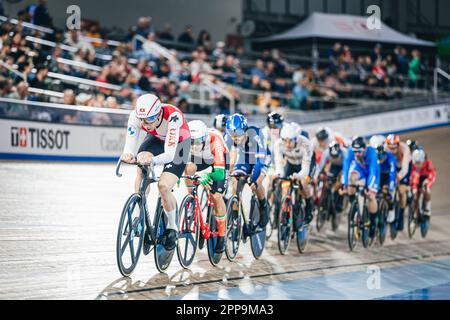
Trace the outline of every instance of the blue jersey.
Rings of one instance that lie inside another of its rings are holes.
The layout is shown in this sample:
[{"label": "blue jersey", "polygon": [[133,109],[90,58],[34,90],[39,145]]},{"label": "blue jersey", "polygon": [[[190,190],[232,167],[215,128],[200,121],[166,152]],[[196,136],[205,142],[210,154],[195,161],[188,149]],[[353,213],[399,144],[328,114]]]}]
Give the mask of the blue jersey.
[{"label": "blue jersey", "polygon": [[397,168],[397,162],[396,158],[391,152],[387,152],[386,155],[385,159],[380,164],[380,173],[383,174],[389,174],[389,186],[388,184],[389,192],[392,193],[395,189],[396,184]]},{"label": "blue jersey", "polygon": [[235,148],[238,154],[235,166],[244,165],[249,165],[253,166],[252,180],[256,181],[260,174],[262,169],[270,165],[270,158],[269,153],[262,130],[256,127],[248,127],[245,134],[247,138],[244,144],[239,145],[235,145],[231,137],[227,134],[225,137],[225,141],[227,146],[231,146]]},{"label": "blue jersey", "polygon": [[365,153],[363,161],[361,162],[358,161],[352,149],[349,149],[346,157],[343,163],[343,182],[345,186],[348,186],[349,180],[349,176],[351,169],[359,173],[361,179],[366,179],[366,187],[374,191],[378,191],[379,186],[380,172],[380,167],[378,163],[378,158],[376,149],[370,146],[368,146]]}]

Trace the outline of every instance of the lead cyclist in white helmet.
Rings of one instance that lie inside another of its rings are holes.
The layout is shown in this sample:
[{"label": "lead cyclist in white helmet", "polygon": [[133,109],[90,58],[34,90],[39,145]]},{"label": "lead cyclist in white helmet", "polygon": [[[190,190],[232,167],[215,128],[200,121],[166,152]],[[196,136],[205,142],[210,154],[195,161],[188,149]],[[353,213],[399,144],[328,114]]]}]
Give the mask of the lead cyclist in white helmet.
[{"label": "lead cyclist in white helmet", "polygon": [[[292,122],[284,125],[280,133],[282,142],[275,150],[275,162],[276,174],[281,177],[291,177],[300,181],[303,188],[303,196],[306,202],[306,222],[309,223],[312,219],[313,202],[312,193],[310,187],[310,183],[314,174],[316,161],[315,157],[314,148],[312,142],[301,133],[301,127],[297,124]],[[283,194],[287,193],[286,192],[285,188],[283,188]]]},{"label": "lead cyclist in white helmet", "polygon": [[[172,193],[173,188],[181,176],[188,161],[191,141],[189,128],[182,112],[175,106],[162,103],[158,97],[152,94],[144,94],[137,99],[135,109],[131,112],[129,117],[125,144],[121,160],[128,163],[139,163],[145,165],[163,165],[164,169],[157,184],[168,223],[165,232],[159,240],[167,250],[173,250],[176,245],[177,236],[176,211],[176,200]],[[142,170],[138,168],[135,184],[135,192],[138,192],[142,178]],[[139,137],[142,132],[147,135],[137,151]],[[143,241],[150,241],[147,237]]]}]

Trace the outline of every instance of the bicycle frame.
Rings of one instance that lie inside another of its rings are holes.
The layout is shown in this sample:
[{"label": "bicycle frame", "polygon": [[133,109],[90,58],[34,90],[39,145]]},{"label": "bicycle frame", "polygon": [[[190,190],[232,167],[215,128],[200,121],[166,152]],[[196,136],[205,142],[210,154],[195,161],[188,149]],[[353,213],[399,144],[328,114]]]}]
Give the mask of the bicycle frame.
[{"label": "bicycle frame", "polygon": [[[197,223],[201,224],[200,225],[201,236],[206,240],[210,238],[211,236],[216,237],[219,233],[210,231],[210,225],[204,221],[201,207],[198,195],[198,187],[200,184],[198,177],[192,176],[188,177],[185,176],[181,177],[192,180],[193,186],[189,187],[192,191],[192,195],[194,199],[195,206],[194,221],[192,233],[196,233]],[[208,196],[208,200],[207,205],[209,207],[213,207],[212,197],[209,189],[207,192]],[[181,230],[184,231],[184,229]]]},{"label": "bicycle frame", "polygon": [[[135,165],[141,169],[143,174],[143,178],[141,182],[138,194],[141,196],[142,203],[142,207],[144,211],[143,218],[145,224],[149,231],[150,239],[152,243],[156,242],[156,233],[157,231],[155,226],[151,223],[150,214],[147,207],[146,190],[150,184],[155,183],[159,181],[159,177],[156,177],[154,170],[154,166],[152,165],[149,166],[136,163],[130,165]],[[116,169],[116,177],[122,177],[122,174],[120,172],[120,168],[123,162],[123,161],[119,160]],[[158,204],[159,204],[159,199]]]}]

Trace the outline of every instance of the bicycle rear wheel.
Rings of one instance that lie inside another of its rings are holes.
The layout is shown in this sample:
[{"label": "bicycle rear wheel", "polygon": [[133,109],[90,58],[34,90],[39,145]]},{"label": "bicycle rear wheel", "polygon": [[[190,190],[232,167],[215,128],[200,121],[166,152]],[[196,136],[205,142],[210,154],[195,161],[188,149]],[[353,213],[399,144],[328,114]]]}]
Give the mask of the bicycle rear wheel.
[{"label": "bicycle rear wheel", "polygon": [[233,195],[228,201],[227,216],[227,223],[226,236],[225,243],[226,241],[225,251],[227,258],[231,262],[235,260],[239,249],[242,233],[242,217],[239,211],[239,201],[237,196]]},{"label": "bicycle rear wheel", "polygon": [[422,193],[421,196],[419,200],[420,206],[420,216],[419,214],[420,220],[420,229],[422,238],[425,238],[428,232],[429,226],[429,222],[430,220],[428,215],[427,217],[424,213],[425,208],[424,205],[424,197]]},{"label": "bicycle rear wheel", "polygon": [[348,216],[348,228],[347,233],[348,243],[350,251],[353,251],[357,244],[357,241],[359,237],[359,216],[358,205],[357,201],[354,201],[351,205]]},{"label": "bicycle rear wheel", "polygon": [[[172,260],[175,250],[175,249],[170,250],[166,250],[163,244],[159,243],[159,239],[161,235],[166,231],[167,223],[165,215],[164,210],[161,203],[161,198],[158,198],[158,201],[155,214],[155,220],[154,218],[155,223],[156,233],[155,231],[157,241],[156,242],[154,250],[154,254],[155,264],[159,272],[164,272],[169,266]],[[176,218],[177,226],[178,224],[179,218],[177,213]],[[176,212],[178,213],[177,207]]]},{"label": "bicycle rear wheel", "polygon": [[282,199],[280,207],[280,211],[278,215],[278,229],[277,227],[278,235],[278,246],[280,253],[284,255],[288,250],[291,238],[292,230],[292,205],[291,201],[289,197],[286,196]]},{"label": "bicycle rear wheel", "polygon": [[194,259],[196,253],[198,240],[199,236],[199,227],[197,224],[198,221],[195,221],[195,211],[196,209],[194,197],[188,193],[184,198],[181,204],[179,213],[180,223],[180,232],[179,237],[177,243],[177,254],[180,265],[184,268],[188,268],[192,263]]},{"label": "bicycle rear wheel", "polygon": [[386,237],[387,216],[389,211],[389,206],[386,200],[382,199],[380,202],[378,216],[379,221],[378,222],[378,230],[379,242],[381,246],[384,244]]},{"label": "bicycle rear wheel", "polygon": [[270,189],[267,194],[267,200],[269,208],[269,223],[267,224],[266,231],[266,240],[269,240],[273,232],[274,228],[274,224],[276,205],[275,192],[271,189]]},{"label": "bicycle rear wheel", "polygon": [[[117,263],[120,273],[124,276],[129,276],[134,270],[138,262],[143,242],[144,230],[145,223],[144,222],[144,211],[142,207],[142,201],[141,197],[137,192],[129,197],[123,208],[119,224],[116,243],[116,255]],[[129,252],[124,257],[125,251]],[[127,257],[129,253],[129,260]]]},{"label": "bicycle rear wheel", "polygon": [[320,200],[316,222],[316,228],[319,233],[322,229],[327,219],[327,217],[329,213],[330,207],[330,203],[329,199],[330,197],[328,188],[324,187],[322,187],[327,189],[322,189],[322,192]]},{"label": "bicycle rear wheel", "polygon": [[362,237],[363,248],[368,248],[369,244],[369,234],[370,220],[368,210],[366,205],[365,204],[363,208],[363,212],[361,224],[362,233],[361,231]]},{"label": "bicycle rear wheel", "polygon": [[[307,245],[309,240],[309,224],[306,224],[305,221],[306,214],[305,211],[305,204],[302,200],[299,210],[298,214],[300,214],[300,225],[297,231],[297,245],[298,251],[303,254],[306,250]],[[294,214],[294,218],[295,220],[295,216]]]},{"label": "bicycle rear wheel", "polygon": [[213,266],[217,266],[219,263],[222,257],[223,253],[219,253],[215,252],[215,248],[217,241],[217,237],[216,235],[218,231],[218,227],[215,215],[212,211],[212,207],[208,207],[207,221],[208,225],[209,223],[211,233],[210,236],[207,241],[207,245],[208,257],[210,262]]},{"label": "bicycle rear wheel", "polygon": [[255,259],[259,259],[263,252],[265,246],[266,234],[266,228],[261,229],[259,226],[260,217],[261,215],[259,206],[255,196],[253,196],[251,202],[251,208],[249,220],[251,231],[252,229],[252,234],[250,238],[251,249]]}]

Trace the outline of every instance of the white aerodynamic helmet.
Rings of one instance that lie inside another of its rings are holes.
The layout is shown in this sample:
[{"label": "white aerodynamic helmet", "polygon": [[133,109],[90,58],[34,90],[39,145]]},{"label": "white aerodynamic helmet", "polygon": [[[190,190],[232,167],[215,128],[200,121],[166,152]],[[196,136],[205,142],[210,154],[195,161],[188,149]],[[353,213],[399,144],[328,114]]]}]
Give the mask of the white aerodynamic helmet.
[{"label": "white aerodynamic helmet", "polygon": [[426,154],[424,150],[420,149],[415,149],[412,155],[412,161],[415,163],[421,163],[425,162],[426,156]]},{"label": "white aerodynamic helmet", "polygon": [[382,135],[375,135],[371,137],[369,141],[369,145],[373,147],[373,148],[377,148],[378,146],[383,145],[385,140],[386,140],[386,137]]},{"label": "white aerodynamic helmet", "polygon": [[292,123],[285,124],[281,130],[280,134],[281,138],[281,139],[285,139],[296,140],[298,136],[299,136],[301,132],[301,128],[297,123],[291,122]]},{"label": "white aerodynamic helmet", "polygon": [[150,94],[144,94],[137,99],[136,104],[135,112],[137,117],[141,119],[145,119],[149,122],[155,121],[161,110],[162,104],[160,100],[156,95]]},{"label": "white aerodynamic helmet", "polygon": [[203,121],[199,120],[193,120],[188,123],[189,128],[191,136],[191,139],[195,142],[204,142],[208,133],[208,129],[206,125]]}]

